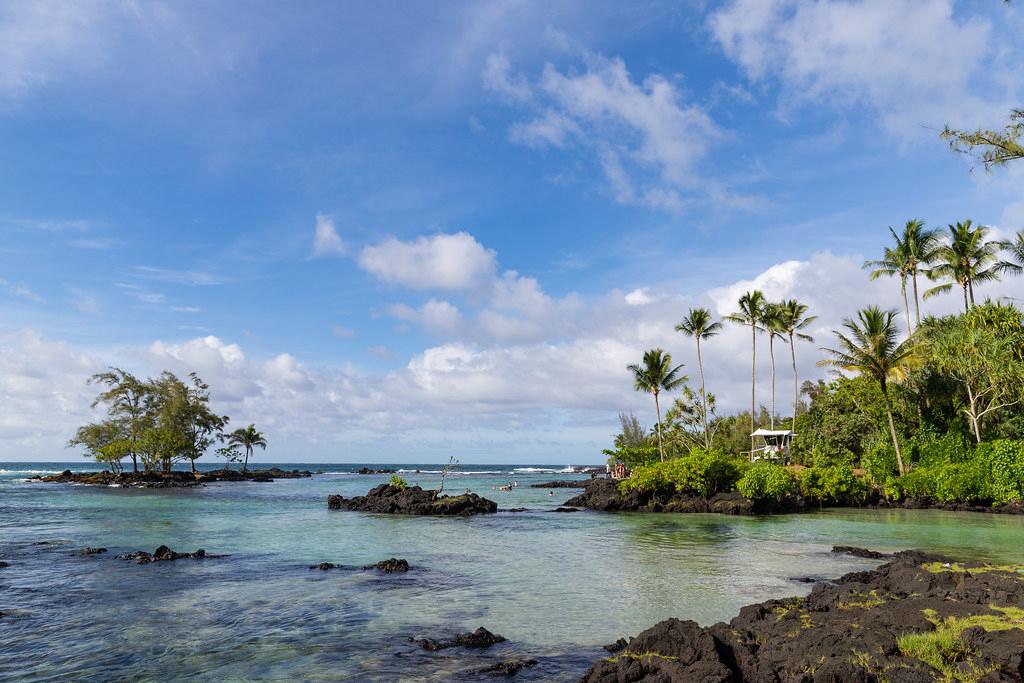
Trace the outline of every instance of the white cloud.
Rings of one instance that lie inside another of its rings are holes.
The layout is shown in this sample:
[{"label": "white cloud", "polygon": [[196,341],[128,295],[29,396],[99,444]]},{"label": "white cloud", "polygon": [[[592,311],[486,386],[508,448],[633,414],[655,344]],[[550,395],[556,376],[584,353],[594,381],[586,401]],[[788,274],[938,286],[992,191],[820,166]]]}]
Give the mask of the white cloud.
[{"label": "white cloud", "polygon": [[458,332],[462,323],[462,317],[458,308],[447,301],[431,299],[418,309],[403,304],[392,305],[387,311],[391,316],[404,321],[416,323],[432,334],[441,335],[451,335]]},{"label": "white cloud", "polygon": [[509,57],[502,53],[495,53],[487,57],[482,77],[485,88],[517,102],[525,102],[531,98],[532,92],[529,84],[523,76],[511,74]]},{"label": "white cloud", "polygon": [[134,266],[132,270],[132,276],[139,278],[175,284],[181,284],[199,286],[213,286],[222,284],[228,281],[224,277],[204,271],[180,270],[143,266]]},{"label": "white cloud", "polygon": [[[686,101],[679,87],[663,75],[651,74],[641,81],[634,80],[622,59],[587,55],[585,70],[564,72],[548,63],[532,91],[534,117],[511,125],[509,135],[511,140],[531,147],[582,148],[595,156],[616,202],[672,213],[681,213],[687,201],[680,193],[707,195],[708,187],[697,171],[697,165],[707,154],[712,145],[724,138],[723,133],[702,108]],[[502,67],[501,72],[511,79],[509,61],[502,56],[494,62]],[[525,77],[517,76],[516,83],[526,83]]]},{"label": "white cloud", "polygon": [[38,303],[45,303],[45,299],[34,291],[27,285],[20,283],[13,283],[4,279],[0,279],[0,289],[7,291],[10,295],[32,301]]},{"label": "white cloud", "polygon": [[101,306],[95,294],[86,290],[75,288],[71,290],[71,297],[68,302],[78,311],[86,314],[95,315],[101,311]]},{"label": "white cloud", "polygon": [[201,308],[193,306],[172,306],[171,309],[172,311],[180,313],[193,314],[201,312]]},{"label": "white cloud", "polygon": [[313,253],[314,257],[341,256],[347,254],[347,249],[337,231],[333,220],[328,216],[321,214],[317,214],[316,219],[313,246]]},{"label": "white cloud", "polygon": [[404,242],[392,237],[378,245],[364,247],[359,258],[360,267],[383,281],[416,289],[466,290],[487,282],[495,275],[495,251],[485,248],[466,231],[453,234],[438,234],[428,237],[420,237],[410,242]]},{"label": "white cloud", "polygon": [[[976,16],[956,17],[952,0],[872,0],[805,2],[794,0],[731,0],[709,18],[710,31],[727,56],[739,64],[752,81],[777,80],[782,86],[781,107],[784,112],[791,102],[816,104],[831,103],[845,108],[861,104],[873,109],[886,129],[898,135],[935,135],[932,129],[953,121],[960,126],[979,125],[1004,112],[1015,99],[1004,81],[1014,82],[1012,66],[1003,70],[989,61],[995,53],[992,23]],[[994,82],[1001,82],[999,101],[979,97],[977,93]]]},{"label": "white cloud", "polygon": [[332,325],[331,328],[332,335],[338,338],[351,338],[356,336],[356,332],[353,330],[340,325]]},{"label": "white cloud", "polygon": [[638,288],[631,291],[624,296],[624,301],[631,306],[639,306],[647,304],[653,301],[647,288]]}]

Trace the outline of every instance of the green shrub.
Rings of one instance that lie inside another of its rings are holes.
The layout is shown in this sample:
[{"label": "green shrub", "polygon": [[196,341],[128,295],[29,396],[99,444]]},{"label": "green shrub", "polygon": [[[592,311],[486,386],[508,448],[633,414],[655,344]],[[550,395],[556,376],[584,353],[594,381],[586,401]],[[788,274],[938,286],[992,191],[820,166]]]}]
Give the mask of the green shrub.
[{"label": "green shrub", "polygon": [[918,466],[898,479],[895,483],[899,493],[898,498],[901,499],[906,497],[925,500],[933,500],[936,496],[936,469]]},{"label": "green shrub", "polygon": [[940,438],[915,444],[919,452],[917,461],[920,465],[926,467],[939,466],[954,463],[963,463],[973,458],[974,450],[962,433],[950,432]]},{"label": "green shrub", "polygon": [[745,461],[739,458],[729,457],[714,449],[708,450],[698,448],[683,456],[666,461],[637,466],[629,477],[619,485],[622,492],[638,491],[649,492],[671,487],[677,492],[708,497],[717,492],[731,489],[742,474]]},{"label": "green shrub", "polygon": [[978,445],[978,450],[979,457],[987,457],[989,464],[991,475],[992,496],[995,501],[1004,503],[1024,500],[1024,442],[1013,440],[1004,439]]},{"label": "green shrub", "polygon": [[790,471],[781,466],[769,463],[758,463],[748,468],[745,474],[736,484],[736,488],[743,496],[754,501],[772,501],[777,502],[794,492],[796,485],[796,480]]},{"label": "green shrub", "polygon": [[799,476],[800,492],[806,498],[816,501],[821,505],[829,504],[840,505],[862,505],[867,498],[870,488],[866,479],[854,475],[850,465],[835,465],[827,467],[815,467],[802,470]]},{"label": "green shrub", "polygon": [[942,467],[935,478],[935,498],[941,503],[977,503],[988,502],[993,499],[991,477],[991,472],[988,462],[982,458],[975,458],[968,461],[950,463]]},{"label": "green shrub", "polygon": [[403,489],[407,488],[407,482],[401,477],[394,473],[389,480],[390,485],[398,488]]},{"label": "green shrub", "polygon": [[826,467],[845,464],[850,465],[856,462],[857,456],[851,451],[845,448],[839,447],[834,447],[830,448],[819,444],[812,449],[809,461],[811,466],[816,467]]},{"label": "green shrub", "polygon": [[862,458],[862,465],[867,471],[872,481],[877,485],[883,484],[889,478],[897,474],[898,470],[896,455],[891,440],[878,440],[866,450]]}]

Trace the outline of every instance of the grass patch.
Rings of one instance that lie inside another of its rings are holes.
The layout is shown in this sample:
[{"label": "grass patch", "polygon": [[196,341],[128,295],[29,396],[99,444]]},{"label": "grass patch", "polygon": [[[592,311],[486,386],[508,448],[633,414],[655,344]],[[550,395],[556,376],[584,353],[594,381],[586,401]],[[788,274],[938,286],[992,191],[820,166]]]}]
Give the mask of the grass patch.
[{"label": "grass patch", "polygon": [[872,590],[869,594],[857,593],[851,593],[849,598],[861,598],[858,600],[842,601],[838,601],[836,605],[838,609],[842,610],[849,609],[867,609],[879,606],[887,601],[879,595],[877,590]]},{"label": "grass patch", "polygon": [[1024,564],[992,565],[986,563],[977,567],[965,567],[959,563],[951,563],[931,562],[922,565],[922,569],[931,573],[942,573],[946,572],[979,574],[993,572],[1002,572],[1018,574],[1024,579]]},{"label": "grass patch", "polygon": [[641,653],[625,652],[615,657],[607,658],[604,660],[613,663],[617,663],[623,659],[632,660],[642,660],[646,658],[656,658],[667,661],[679,661],[678,657],[662,655],[662,654],[655,652],[643,652]]},{"label": "grass patch", "polygon": [[962,641],[962,632],[969,628],[980,627],[987,631],[998,631],[1012,629],[1024,629],[1024,608],[990,605],[995,614],[979,614],[961,618],[957,617],[940,618],[934,610],[925,610],[924,616],[935,625],[935,631],[903,634],[899,637],[897,643],[902,654],[922,661],[942,672],[944,683],[974,683],[993,669],[981,667],[972,659],[978,655]]}]

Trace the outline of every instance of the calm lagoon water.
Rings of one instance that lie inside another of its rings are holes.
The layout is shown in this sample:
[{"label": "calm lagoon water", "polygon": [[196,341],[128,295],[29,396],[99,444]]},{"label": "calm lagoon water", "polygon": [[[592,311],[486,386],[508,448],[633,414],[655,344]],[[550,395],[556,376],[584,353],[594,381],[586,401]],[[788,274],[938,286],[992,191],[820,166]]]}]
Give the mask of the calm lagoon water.
[{"label": "calm lagoon water", "polygon": [[[808,592],[791,578],[808,575],[833,577],[877,563],[828,553],[834,543],[885,549],[917,548],[1001,562],[1024,562],[1024,519],[1006,516],[918,511],[834,511],[768,518],[552,512],[574,491],[531,489],[529,483],[571,476],[513,466],[466,466],[447,485],[456,492],[467,488],[498,501],[500,508],[525,507],[529,511],[461,519],[408,518],[326,510],[327,494],[360,495],[389,477],[351,474],[359,465],[281,465],[326,472],[311,479],[216,484],[193,490],[128,490],[25,482],[36,471],[88,469],[87,465],[0,463],[0,559],[11,564],[0,572],[0,680],[65,681],[151,680],[480,681],[479,668],[511,657],[537,658],[539,666],[521,671],[517,680],[573,681],[605,652],[600,647],[673,615],[707,624],[731,618],[743,604]],[[454,649],[428,654],[407,642],[410,636],[444,636],[482,626],[509,639],[480,654]],[[228,558],[140,565],[114,559],[117,553],[163,545],[177,549],[229,554]],[[381,575],[375,572],[309,570],[309,565],[325,561],[360,566],[393,556],[406,558],[416,569],[405,575]],[[437,465],[425,465],[402,476],[427,488],[438,485]],[[108,547],[108,554],[82,558],[73,552],[88,545]],[[514,479],[521,485],[508,494],[493,488]]]}]

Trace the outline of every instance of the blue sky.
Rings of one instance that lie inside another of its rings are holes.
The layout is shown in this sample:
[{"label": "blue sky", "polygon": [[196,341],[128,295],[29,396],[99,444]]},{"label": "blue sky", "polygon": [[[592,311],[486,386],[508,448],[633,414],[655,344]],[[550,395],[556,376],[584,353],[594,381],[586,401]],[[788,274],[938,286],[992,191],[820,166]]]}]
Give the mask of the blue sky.
[{"label": "blue sky", "polygon": [[[917,215],[938,226],[968,217],[1008,233],[1024,226],[1024,174],[1017,168],[986,174],[950,152],[936,134],[945,124],[997,126],[1021,99],[1023,13],[1015,4],[911,0],[728,0],[724,2],[572,3],[301,3],[0,3],[0,459],[77,458],[61,445],[90,412],[86,376],[110,363],[146,373],[196,370],[213,385],[214,400],[238,422],[263,426],[275,460],[429,461],[576,462],[599,460],[621,409],[649,413],[648,398],[633,393],[623,366],[654,344],[666,347],[695,374],[690,345],[671,328],[690,305],[707,305],[722,315],[746,286],[808,301],[820,317],[815,343],[799,348],[801,376],[816,377],[816,348],[840,319],[866,302],[897,303],[894,283],[868,283],[858,265],[881,250],[887,228]],[[709,384],[726,410],[745,401],[744,336],[732,329],[708,349]],[[1024,296],[1020,281],[992,287],[991,295]],[[956,306],[938,299],[935,312]]]}]

